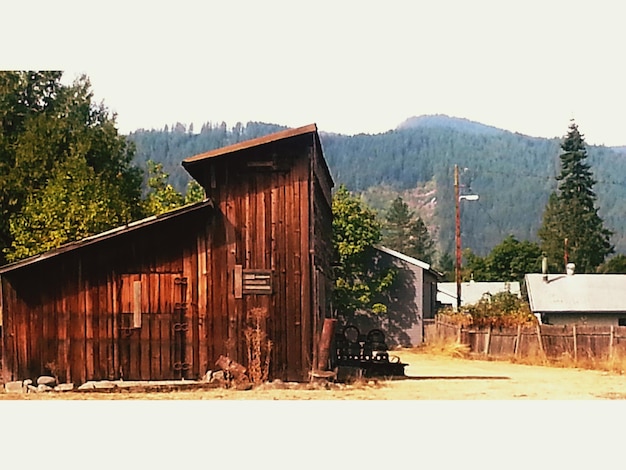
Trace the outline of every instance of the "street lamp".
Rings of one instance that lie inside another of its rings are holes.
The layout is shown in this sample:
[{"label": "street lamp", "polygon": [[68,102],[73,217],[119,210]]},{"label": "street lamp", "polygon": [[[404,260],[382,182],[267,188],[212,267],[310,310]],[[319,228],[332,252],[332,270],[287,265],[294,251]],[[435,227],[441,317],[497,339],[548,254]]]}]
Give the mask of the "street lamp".
[{"label": "street lamp", "polygon": [[460,195],[459,186],[459,177],[458,166],[455,164],[454,171],[454,180],[455,202],[455,230],[456,252],[456,267],[455,271],[456,283],[457,299],[456,303],[457,311],[460,311],[461,301],[461,240],[460,217],[460,201],[464,199],[470,201],[475,201],[479,199],[479,196],[474,194],[464,195]]}]

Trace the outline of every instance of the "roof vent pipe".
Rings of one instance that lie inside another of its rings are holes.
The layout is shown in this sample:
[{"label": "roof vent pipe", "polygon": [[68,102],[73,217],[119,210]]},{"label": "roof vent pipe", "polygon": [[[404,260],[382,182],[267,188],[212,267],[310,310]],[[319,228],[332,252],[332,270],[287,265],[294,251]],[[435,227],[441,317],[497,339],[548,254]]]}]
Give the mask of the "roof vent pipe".
[{"label": "roof vent pipe", "polygon": [[548,260],[546,256],[544,255],[542,258],[542,267],[543,281],[546,282],[548,281],[548,273],[547,275],[548,269]]},{"label": "roof vent pipe", "polygon": [[569,276],[573,276],[575,271],[575,264],[573,263],[568,263],[566,266],[566,274]]}]

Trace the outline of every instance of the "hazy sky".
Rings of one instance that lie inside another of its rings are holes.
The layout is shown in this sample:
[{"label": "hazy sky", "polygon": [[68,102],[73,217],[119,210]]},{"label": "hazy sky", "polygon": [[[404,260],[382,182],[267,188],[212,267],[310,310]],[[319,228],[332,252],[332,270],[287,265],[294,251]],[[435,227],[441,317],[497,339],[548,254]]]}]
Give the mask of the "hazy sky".
[{"label": "hazy sky", "polygon": [[199,128],[205,122],[225,122],[229,125],[254,120],[297,127],[315,122],[322,131],[351,134],[385,132],[412,116],[426,114],[449,114],[533,136],[560,137],[566,134],[570,119],[574,118],[589,144],[626,145],[626,79],[624,9],[618,1],[505,0],[313,1],[246,0],[142,2],[113,0],[96,4],[64,0],[51,3],[38,0],[3,6],[1,63],[4,68],[53,68],[66,70],[70,80],[81,72],[89,75],[96,98],[117,113],[118,128],[124,133],[140,128],[161,128],[179,121]]}]

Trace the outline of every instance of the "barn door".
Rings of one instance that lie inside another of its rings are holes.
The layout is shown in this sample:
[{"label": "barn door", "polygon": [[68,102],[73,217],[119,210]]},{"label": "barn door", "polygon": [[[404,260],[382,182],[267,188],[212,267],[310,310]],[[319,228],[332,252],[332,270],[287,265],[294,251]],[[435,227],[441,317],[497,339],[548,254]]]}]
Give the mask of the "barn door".
[{"label": "barn door", "polygon": [[188,337],[191,326],[188,321],[187,314],[188,307],[186,298],[187,294],[187,278],[183,277],[176,277],[174,280],[174,310],[172,328],[172,361],[173,377],[177,379],[189,378],[191,366],[191,358],[186,358],[186,352]]},{"label": "barn door", "polygon": [[120,377],[126,380],[166,380],[188,378],[190,373],[191,365],[186,353],[190,327],[187,315],[187,278],[171,273],[152,273],[148,274],[125,274],[120,276],[118,287],[116,317],[118,336],[115,354]]}]

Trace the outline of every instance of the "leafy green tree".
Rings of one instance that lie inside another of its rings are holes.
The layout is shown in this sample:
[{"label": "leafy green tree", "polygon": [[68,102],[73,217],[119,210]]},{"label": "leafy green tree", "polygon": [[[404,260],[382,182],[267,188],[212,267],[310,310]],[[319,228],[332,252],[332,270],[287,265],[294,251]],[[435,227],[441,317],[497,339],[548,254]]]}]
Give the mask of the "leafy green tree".
[{"label": "leafy green tree", "polygon": [[190,181],[187,186],[187,190],[184,196],[174,188],[169,182],[169,174],[163,170],[163,164],[149,160],[147,161],[148,181],[148,187],[149,191],[144,201],[145,211],[147,215],[157,215],[177,208],[183,205],[201,201],[204,199],[204,189],[194,180]]},{"label": "leafy green tree", "polygon": [[614,248],[610,241],[612,233],[606,229],[595,205],[596,197],[593,187],[595,183],[590,166],[586,161],[587,153],[585,141],[576,124],[572,122],[567,135],[561,145],[563,153],[560,155],[561,171],[557,179],[559,183],[557,192],[551,196],[545,209],[542,225],[537,233],[542,241],[542,250],[547,254],[549,261],[553,263],[557,260],[564,260],[567,252],[567,260],[576,264],[576,270],[585,273],[594,272],[607,256],[614,252]]},{"label": "leafy green tree", "polygon": [[526,273],[540,272],[541,266],[542,253],[538,244],[528,241],[518,241],[514,236],[509,235],[498,245],[493,248],[487,259],[487,273],[489,281],[500,281],[509,282],[513,281],[522,282]]},{"label": "leafy green tree", "polygon": [[392,203],[386,215],[385,222],[383,229],[383,242],[387,247],[423,261],[431,264],[434,252],[434,243],[423,220],[412,211],[409,210],[408,206],[399,195]]},{"label": "leafy green tree", "polygon": [[485,257],[480,257],[468,249],[463,253],[466,260],[462,276],[464,281],[470,280],[490,282],[521,282],[526,273],[540,272],[542,253],[538,244],[528,241],[519,241],[510,234]]},{"label": "leafy green tree", "polygon": [[184,196],[175,189],[168,181],[169,175],[163,171],[163,165],[150,160],[147,162],[148,180],[148,185],[149,191],[144,201],[146,213],[149,215],[158,215],[184,205]]},{"label": "leafy green tree", "polygon": [[344,186],[340,186],[333,196],[332,206],[333,218],[333,245],[338,258],[338,263],[335,273],[335,288],[333,294],[333,304],[341,315],[350,315],[360,309],[377,313],[384,313],[387,307],[381,302],[383,293],[391,286],[395,274],[394,270],[382,268],[377,264],[374,246],[381,241],[381,225],[374,212],[357,197],[353,196]]},{"label": "leafy green tree", "polygon": [[[464,248],[462,256],[464,261],[462,268],[461,277],[462,282],[467,282],[471,280],[480,281],[490,281],[487,265],[487,257],[481,257],[468,248]],[[453,282],[454,280],[454,270],[453,272]]]},{"label": "leafy green tree", "polygon": [[185,204],[189,204],[197,202],[204,200],[205,196],[204,188],[195,180],[191,180],[188,184],[186,190],[184,201]]},{"label": "leafy green tree", "polygon": [[[0,75],[0,245],[3,255],[13,260],[44,250],[86,235],[92,230],[105,230],[118,224],[141,216],[141,171],[132,164],[135,147],[119,135],[115,126],[115,115],[111,116],[104,104],[93,104],[89,81],[85,76],[78,78],[71,86],[60,84],[62,72],[22,72],[2,71]],[[70,176],[72,183],[68,185],[78,195],[98,197],[105,208],[106,218],[90,217],[89,210],[93,209],[93,202],[73,197],[60,187],[65,174]],[[57,223],[42,225],[42,220],[62,219],[68,217],[79,225],[75,230],[62,230]],[[72,217],[72,213],[86,218],[84,224]],[[25,232],[30,226],[35,231],[30,238]],[[52,195],[53,191],[62,191],[59,196]],[[77,205],[68,209],[63,203]],[[50,227],[51,233],[45,234],[46,227]],[[56,197],[58,205],[53,203]]]},{"label": "leafy green tree", "polygon": [[10,248],[6,250],[6,260],[13,261],[55,248],[66,242],[82,239],[88,236],[128,222],[131,218],[131,210],[123,193],[120,189],[96,174],[95,170],[88,165],[83,156],[69,158],[55,168],[46,186],[27,198],[20,212],[12,215],[10,222],[10,228],[14,239]]}]

